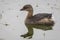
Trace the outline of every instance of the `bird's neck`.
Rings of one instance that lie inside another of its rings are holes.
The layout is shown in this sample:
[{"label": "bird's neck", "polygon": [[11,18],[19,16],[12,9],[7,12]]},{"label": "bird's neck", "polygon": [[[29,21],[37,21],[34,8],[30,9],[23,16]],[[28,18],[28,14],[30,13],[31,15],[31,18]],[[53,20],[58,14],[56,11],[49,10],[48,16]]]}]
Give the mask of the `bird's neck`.
[{"label": "bird's neck", "polygon": [[31,18],[33,15],[33,10],[29,11],[28,12],[27,18]]}]

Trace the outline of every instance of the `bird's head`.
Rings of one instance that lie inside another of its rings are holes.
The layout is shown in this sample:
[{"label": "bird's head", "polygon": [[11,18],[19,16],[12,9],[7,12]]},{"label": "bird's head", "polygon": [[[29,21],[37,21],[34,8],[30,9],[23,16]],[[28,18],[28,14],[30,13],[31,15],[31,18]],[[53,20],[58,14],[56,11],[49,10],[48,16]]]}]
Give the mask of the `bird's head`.
[{"label": "bird's head", "polygon": [[33,9],[31,5],[26,5],[21,9],[19,10],[23,11],[32,11]]}]

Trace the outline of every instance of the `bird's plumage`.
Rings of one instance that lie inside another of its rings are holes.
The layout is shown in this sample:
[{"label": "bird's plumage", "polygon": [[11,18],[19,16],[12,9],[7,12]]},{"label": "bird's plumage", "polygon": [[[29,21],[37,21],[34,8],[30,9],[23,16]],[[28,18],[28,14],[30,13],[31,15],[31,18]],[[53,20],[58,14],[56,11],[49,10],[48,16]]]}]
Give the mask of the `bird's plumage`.
[{"label": "bird's plumage", "polygon": [[52,16],[52,14],[44,13],[41,13],[37,14],[33,16],[30,18],[32,22],[33,21],[38,21],[44,18],[51,18]]},{"label": "bird's plumage", "polygon": [[28,30],[27,34],[21,35],[21,36],[25,38],[26,37],[32,38],[34,31],[33,33],[33,28],[35,28],[45,30],[52,30],[52,26],[54,25],[54,21],[52,19],[52,14],[46,13],[40,13],[33,16],[33,9],[31,5],[25,5],[21,10],[21,11],[26,10],[24,11],[28,11],[28,13],[27,17],[25,21],[25,24]]}]

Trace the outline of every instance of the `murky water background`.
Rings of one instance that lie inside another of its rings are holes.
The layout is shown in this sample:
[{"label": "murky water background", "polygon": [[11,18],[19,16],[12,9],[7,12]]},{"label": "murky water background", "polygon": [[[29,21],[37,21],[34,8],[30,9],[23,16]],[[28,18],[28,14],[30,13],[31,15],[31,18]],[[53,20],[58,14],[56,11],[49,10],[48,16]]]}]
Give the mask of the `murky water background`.
[{"label": "murky water background", "polygon": [[[33,6],[34,10],[34,14],[41,13],[52,13],[54,18],[53,18],[55,22],[55,24],[53,28],[53,30],[46,31],[45,34],[45,40],[60,40],[60,0],[0,0],[0,39],[5,40],[29,40],[29,39],[23,38],[19,36],[27,32],[27,28],[25,27],[24,22],[25,19],[27,14],[25,13],[27,12],[21,12],[20,10],[23,6],[27,4],[31,4]],[[45,32],[39,29],[34,29],[34,34],[32,39],[30,39],[31,40],[44,40],[44,34],[43,36],[44,33]],[[7,25],[6,26],[6,24],[7,24]]]}]

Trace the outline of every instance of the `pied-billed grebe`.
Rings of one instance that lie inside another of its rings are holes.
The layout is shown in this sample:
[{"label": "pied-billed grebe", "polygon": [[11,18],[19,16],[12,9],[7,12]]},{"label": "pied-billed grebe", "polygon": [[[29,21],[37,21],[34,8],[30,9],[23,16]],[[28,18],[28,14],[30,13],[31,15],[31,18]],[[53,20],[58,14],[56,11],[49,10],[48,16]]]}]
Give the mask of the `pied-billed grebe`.
[{"label": "pied-billed grebe", "polygon": [[27,17],[25,21],[25,24],[28,30],[27,34],[21,35],[22,37],[26,38],[27,37],[32,38],[33,34],[33,28],[35,28],[45,30],[51,30],[53,25],[54,25],[54,21],[52,19],[52,14],[44,13],[37,14],[33,16],[33,9],[31,5],[26,5],[20,10],[23,11],[28,11],[28,13]]}]

